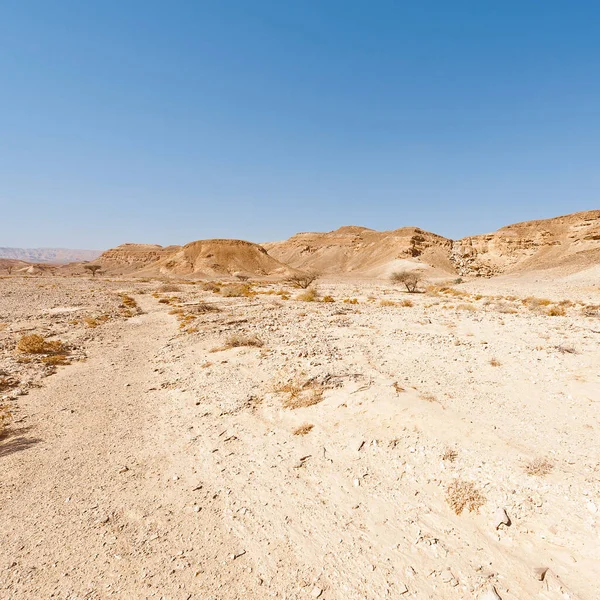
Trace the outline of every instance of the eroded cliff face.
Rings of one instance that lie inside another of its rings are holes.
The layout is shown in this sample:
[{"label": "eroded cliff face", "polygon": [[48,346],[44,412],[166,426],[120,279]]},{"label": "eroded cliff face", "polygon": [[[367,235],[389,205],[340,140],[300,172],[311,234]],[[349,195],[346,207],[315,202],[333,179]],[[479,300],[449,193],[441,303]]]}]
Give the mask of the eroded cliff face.
[{"label": "eroded cliff face", "polygon": [[163,247],[159,245],[126,243],[104,252],[97,261],[109,270],[121,269],[128,270],[136,270],[157,262],[163,258],[175,252],[181,248],[180,246],[173,246]]},{"label": "eroded cliff face", "polygon": [[467,237],[453,242],[450,255],[451,261],[460,275],[490,276],[524,270],[546,269],[567,264],[586,266],[598,260],[600,253],[600,210],[580,213],[549,219],[520,223],[501,228],[496,233]]}]

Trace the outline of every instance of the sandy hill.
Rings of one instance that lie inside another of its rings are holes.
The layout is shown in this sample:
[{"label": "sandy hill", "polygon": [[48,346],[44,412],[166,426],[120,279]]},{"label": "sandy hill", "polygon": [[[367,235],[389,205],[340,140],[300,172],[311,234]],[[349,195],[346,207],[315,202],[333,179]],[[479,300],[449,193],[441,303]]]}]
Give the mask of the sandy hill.
[{"label": "sandy hill", "polygon": [[263,276],[276,275],[283,276],[291,274],[294,270],[272,258],[262,246],[247,241],[226,239],[211,239],[192,242],[184,246],[175,246],[163,247],[155,245],[125,244],[104,253],[98,261],[109,272],[135,272],[140,275],[163,274],[205,276],[225,276],[232,275]]},{"label": "sandy hill", "polygon": [[15,259],[0,258],[0,272],[13,273],[17,272],[21,269],[25,269],[31,266],[30,264],[24,261]]},{"label": "sandy hill", "polygon": [[57,248],[14,248],[2,247],[0,250],[0,258],[18,260],[30,263],[45,263],[64,264],[72,262],[91,261],[96,259],[102,252],[94,250],[88,250]]},{"label": "sandy hill", "polygon": [[454,242],[450,258],[460,274],[476,274],[488,276],[504,273],[539,270],[561,267],[568,271],[574,272],[588,268],[600,263],[600,209],[547,219],[519,223],[503,227],[494,233],[463,238]]},{"label": "sandy hill", "polygon": [[406,227],[392,231],[380,232],[368,228],[353,226],[346,226],[327,233],[300,233],[285,241],[263,244],[269,253],[280,261],[302,270],[312,270],[325,274],[346,274],[353,273],[368,276],[388,276],[393,270],[417,266],[430,267],[447,272],[454,272],[454,268],[449,258],[452,247],[452,240],[414,227]]}]

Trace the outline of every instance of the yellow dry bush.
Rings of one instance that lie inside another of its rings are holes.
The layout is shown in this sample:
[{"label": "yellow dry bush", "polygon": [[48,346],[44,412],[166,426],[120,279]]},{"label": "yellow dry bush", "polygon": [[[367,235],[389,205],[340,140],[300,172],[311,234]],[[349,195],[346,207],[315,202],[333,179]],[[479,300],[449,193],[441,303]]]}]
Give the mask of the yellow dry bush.
[{"label": "yellow dry bush", "polygon": [[446,499],[448,504],[457,515],[461,514],[465,508],[472,512],[478,512],[480,507],[484,505],[486,500],[482,494],[472,482],[458,479],[455,479],[448,487],[446,491]]},{"label": "yellow dry bush", "polygon": [[44,354],[59,353],[64,350],[64,345],[60,340],[52,341],[48,341],[43,338],[43,336],[36,334],[29,334],[20,338],[17,344],[17,351],[26,354]]},{"label": "yellow dry bush", "polygon": [[307,302],[314,302],[318,300],[318,291],[314,288],[309,288],[304,292],[296,296],[296,300]]}]

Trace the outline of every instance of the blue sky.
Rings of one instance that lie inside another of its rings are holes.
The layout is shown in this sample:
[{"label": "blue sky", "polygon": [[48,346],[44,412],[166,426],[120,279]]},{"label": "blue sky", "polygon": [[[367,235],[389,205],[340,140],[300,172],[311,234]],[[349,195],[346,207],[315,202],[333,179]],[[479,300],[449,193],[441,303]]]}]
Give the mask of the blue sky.
[{"label": "blue sky", "polygon": [[283,239],[299,231],[330,230],[349,223],[387,230],[413,224],[453,238],[494,230],[505,224],[600,207],[600,3],[587,1],[367,0],[178,1],[124,0],[53,1],[3,0],[0,13],[0,246],[59,246],[103,249],[126,241],[171,244],[211,237],[228,237],[262,241]]}]

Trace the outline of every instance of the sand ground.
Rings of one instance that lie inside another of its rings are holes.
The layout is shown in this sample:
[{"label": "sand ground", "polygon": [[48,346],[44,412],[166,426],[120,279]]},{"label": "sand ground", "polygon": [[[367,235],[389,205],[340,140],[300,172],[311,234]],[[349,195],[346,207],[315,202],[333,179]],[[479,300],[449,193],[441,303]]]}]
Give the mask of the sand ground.
[{"label": "sand ground", "polygon": [[[381,599],[597,599],[600,579],[600,334],[599,291],[594,282],[579,280],[559,283],[551,278],[478,280],[425,294],[407,294],[382,282],[320,281],[320,296],[331,295],[336,302],[304,302],[275,295],[282,285],[253,285],[257,295],[229,298],[186,284],[163,292],[158,281],[12,277],[0,280],[0,375],[7,383],[1,393],[13,419],[0,444],[0,597],[10,599],[65,598],[260,599],[264,598]],[[70,365],[55,367],[15,352],[16,341],[30,332],[67,342]],[[257,338],[263,345],[226,348],[231,336]],[[135,299],[137,308],[123,306],[122,292]]]}]

